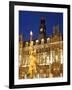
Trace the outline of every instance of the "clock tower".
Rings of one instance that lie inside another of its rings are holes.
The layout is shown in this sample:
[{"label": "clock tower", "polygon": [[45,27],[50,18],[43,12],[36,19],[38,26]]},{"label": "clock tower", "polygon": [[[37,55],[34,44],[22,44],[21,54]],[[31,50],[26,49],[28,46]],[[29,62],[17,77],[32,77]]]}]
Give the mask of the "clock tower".
[{"label": "clock tower", "polygon": [[45,21],[44,17],[42,17],[40,22],[39,33],[39,40],[47,38],[46,37],[46,30]]}]

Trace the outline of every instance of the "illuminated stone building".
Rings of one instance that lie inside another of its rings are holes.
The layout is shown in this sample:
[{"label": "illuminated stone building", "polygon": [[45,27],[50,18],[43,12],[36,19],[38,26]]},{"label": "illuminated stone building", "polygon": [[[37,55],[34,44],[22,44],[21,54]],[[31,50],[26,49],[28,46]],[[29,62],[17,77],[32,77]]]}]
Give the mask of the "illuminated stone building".
[{"label": "illuminated stone building", "polygon": [[24,36],[20,35],[19,42],[19,79],[37,78],[42,78],[57,77],[62,77],[63,75],[63,36],[61,32],[59,31],[59,27],[60,26],[56,25],[53,27],[53,31],[52,35],[48,37],[46,36],[46,32],[45,19],[43,18],[41,18],[41,21],[39,29],[39,35],[37,40],[32,41],[32,37],[33,33],[34,32],[30,31],[30,41],[23,42],[25,41],[23,41],[23,37]]}]

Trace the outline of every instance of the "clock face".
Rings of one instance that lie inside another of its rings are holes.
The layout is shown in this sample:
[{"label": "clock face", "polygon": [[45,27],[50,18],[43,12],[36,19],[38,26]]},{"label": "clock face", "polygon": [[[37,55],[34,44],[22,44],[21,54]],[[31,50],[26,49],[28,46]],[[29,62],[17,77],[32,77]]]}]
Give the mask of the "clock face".
[{"label": "clock face", "polygon": [[43,29],[43,28],[41,28],[40,30],[42,33]]}]

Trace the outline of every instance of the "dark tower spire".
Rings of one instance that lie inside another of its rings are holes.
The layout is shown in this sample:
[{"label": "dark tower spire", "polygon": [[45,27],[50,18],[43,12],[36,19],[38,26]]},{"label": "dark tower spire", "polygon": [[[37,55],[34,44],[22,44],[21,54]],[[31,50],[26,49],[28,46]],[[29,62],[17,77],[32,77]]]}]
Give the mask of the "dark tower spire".
[{"label": "dark tower spire", "polygon": [[44,17],[42,17],[40,22],[39,35],[39,40],[47,38],[46,37],[46,30],[45,21]]}]

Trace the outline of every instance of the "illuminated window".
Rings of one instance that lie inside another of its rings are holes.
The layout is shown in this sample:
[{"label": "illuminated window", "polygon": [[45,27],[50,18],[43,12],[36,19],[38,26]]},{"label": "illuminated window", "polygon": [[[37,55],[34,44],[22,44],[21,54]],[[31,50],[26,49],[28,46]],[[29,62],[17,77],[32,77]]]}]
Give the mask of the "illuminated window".
[{"label": "illuminated window", "polygon": [[47,56],[47,59],[46,64],[49,65],[50,63],[49,56]]},{"label": "illuminated window", "polygon": [[50,51],[50,63],[52,64],[54,62],[55,56],[55,51]]}]

